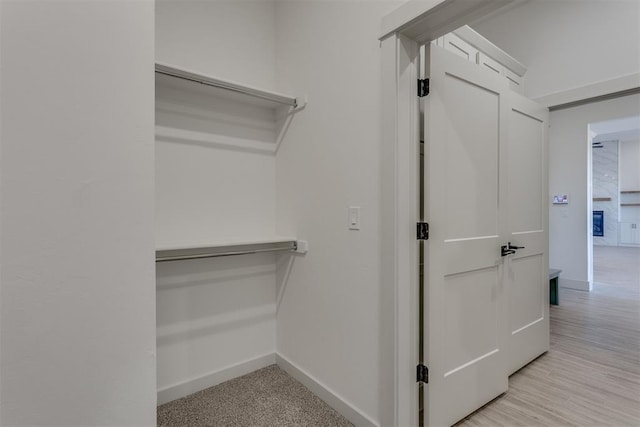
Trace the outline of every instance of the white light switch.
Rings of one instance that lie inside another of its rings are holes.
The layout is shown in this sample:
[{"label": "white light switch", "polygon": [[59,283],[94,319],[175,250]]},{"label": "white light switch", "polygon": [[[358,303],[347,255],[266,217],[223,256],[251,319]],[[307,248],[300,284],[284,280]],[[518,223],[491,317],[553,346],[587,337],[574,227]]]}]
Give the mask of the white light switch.
[{"label": "white light switch", "polygon": [[359,230],[360,228],[360,207],[350,206],[348,209],[348,218],[349,226],[348,228],[352,230]]}]

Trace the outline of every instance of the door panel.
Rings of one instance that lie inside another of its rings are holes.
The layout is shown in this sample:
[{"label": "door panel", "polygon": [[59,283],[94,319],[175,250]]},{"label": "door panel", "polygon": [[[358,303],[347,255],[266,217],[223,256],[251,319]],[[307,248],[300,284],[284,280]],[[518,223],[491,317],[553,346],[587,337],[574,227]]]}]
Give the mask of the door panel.
[{"label": "door panel", "polygon": [[501,75],[503,75],[503,66],[498,62],[494,60],[485,54],[481,52],[478,55],[478,64],[486,69]]},{"label": "door panel", "polygon": [[497,235],[464,239],[452,240],[447,239],[443,242],[442,249],[444,252],[442,257],[443,267],[443,274],[447,276],[461,272],[479,270],[491,266],[495,266],[498,255],[494,247],[500,244],[500,237]]},{"label": "door panel", "polygon": [[536,323],[544,320],[544,306],[543,301],[542,288],[539,284],[543,281],[542,273],[543,257],[539,255],[533,255],[516,259],[511,261],[511,271],[514,277],[520,278],[518,280],[514,280],[510,289],[510,310],[509,315],[512,334]]},{"label": "door panel", "polygon": [[[430,375],[425,394],[425,426],[451,425],[507,390],[509,374],[548,349],[547,209],[546,132],[548,124],[548,110],[511,91],[505,78],[435,46],[427,45],[426,68],[430,82],[430,93],[424,103],[425,130],[424,217],[430,225],[430,238],[425,243],[424,356]],[[501,256],[500,247],[508,243],[525,247],[508,256]]]},{"label": "door panel", "polygon": [[542,159],[544,152],[543,140],[545,122],[537,118],[529,116],[513,107],[509,118],[510,122],[509,165],[509,219],[511,232],[520,232],[536,230],[543,230],[543,217],[546,213],[541,210],[547,195],[543,193],[543,184],[541,174]]},{"label": "door panel", "polygon": [[500,224],[507,205],[498,203],[506,198],[506,186],[499,183],[505,179],[498,168],[506,160],[503,143],[507,129],[505,121],[500,119],[509,113],[502,99],[508,89],[506,80],[440,48],[427,46],[430,93],[425,102],[425,218],[430,224],[430,238],[425,244],[425,355],[425,361],[430,371],[430,380],[425,394],[426,426],[450,425],[507,390],[507,301],[502,276],[504,272],[500,259],[500,246],[506,238]]},{"label": "door panel", "polygon": [[445,49],[463,58],[468,61],[475,63],[477,62],[477,58],[478,50],[454,34],[452,33],[447,33],[443,38],[443,44]]},{"label": "door panel", "polygon": [[508,187],[508,230],[509,240],[516,246],[525,246],[506,259],[506,284],[509,296],[509,374],[513,373],[549,349],[549,322],[548,313],[549,303],[547,219],[548,215],[547,199],[546,142],[546,132],[548,125],[548,110],[515,93],[510,93],[509,112]]},{"label": "door panel", "polygon": [[475,360],[482,358],[499,349],[499,338],[494,332],[499,319],[499,310],[496,305],[497,301],[493,296],[497,291],[498,286],[498,276],[496,267],[485,269],[445,276],[444,286],[445,292],[445,321],[443,326],[445,349],[445,353],[451,356],[444,362],[444,374],[445,378]]},{"label": "door panel", "polygon": [[[444,180],[448,183],[445,195],[445,209],[451,217],[447,220],[446,239],[463,239],[472,237],[498,235],[498,187],[499,109],[499,94],[454,75],[447,73],[444,77],[444,91],[447,95],[447,99],[443,99],[445,109],[455,110],[455,114],[449,114],[446,126],[446,146]],[[467,102],[460,102],[460,100],[474,100]]]}]

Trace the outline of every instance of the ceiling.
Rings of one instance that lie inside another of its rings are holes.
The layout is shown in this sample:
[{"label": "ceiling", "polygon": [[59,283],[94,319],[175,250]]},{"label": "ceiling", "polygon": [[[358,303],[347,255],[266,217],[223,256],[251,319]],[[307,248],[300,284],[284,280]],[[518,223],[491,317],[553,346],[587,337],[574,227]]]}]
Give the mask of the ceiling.
[{"label": "ceiling", "polygon": [[640,116],[629,117],[594,123],[589,124],[590,129],[595,135],[593,139],[594,142],[601,142],[615,140],[640,140]]}]

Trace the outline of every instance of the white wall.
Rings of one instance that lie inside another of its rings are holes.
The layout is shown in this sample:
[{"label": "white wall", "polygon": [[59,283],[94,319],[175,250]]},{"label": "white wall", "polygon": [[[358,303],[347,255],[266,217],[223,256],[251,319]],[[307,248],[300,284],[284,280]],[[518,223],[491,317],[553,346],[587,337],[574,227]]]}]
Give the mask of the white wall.
[{"label": "white wall", "polygon": [[157,75],[156,80],[156,234],[156,244],[161,248],[226,241],[246,240],[275,235],[275,157],[273,152],[252,150],[252,146],[275,149],[276,130],[275,111],[251,105],[226,97],[228,91],[210,90],[206,86],[170,77]]},{"label": "white wall", "polygon": [[640,190],[640,140],[623,140],[620,144],[620,190]]},{"label": "white wall", "polygon": [[[640,190],[640,140],[624,140],[620,141],[620,191],[626,190],[635,191]],[[636,223],[640,222],[640,206],[620,206],[620,222],[632,223]],[[628,193],[626,194],[620,194],[620,199],[621,203],[640,203],[640,194],[634,193]]]},{"label": "white wall", "polygon": [[[2,244],[0,243],[0,425],[2,424],[2,416],[3,412],[2,407],[4,406],[2,398],[2,321],[2,266],[3,262],[2,253]],[[2,110],[2,103],[0,99],[0,165],[2,165],[2,147],[4,138],[4,134],[2,131],[2,123],[3,119]],[[0,242],[2,241],[2,174],[0,171]],[[0,94],[3,93],[2,88],[3,83],[2,74],[2,44],[0,38]],[[4,6],[2,1],[0,3],[0,37],[2,34],[2,18]]]},{"label": "white wall", "polygon": [[[310,250],[306,257],[294,259],[277,317],[277,351],[304,372],[317,379],[372,422],[382,423],[380,392],[392,389],[393,384],[381,383],[380,346],[394,346],[391,342],[381,342],[381,290],[386,284],[380,281],[381,139],[379,121],[381,116],[379,31],[381,18],[398,6],[399,2],[317,1],[300,2],[282,1],[277,3],[277,81],[279,90],[308,96],[309,106],[294,118],[277,156],[277,232],[303,237],[309,241]],[[348,230],[347,206],[361,206],[361,230]]]},{"label": "white wall", "polygon": [[[2,244],[0,243],[0,425],[2,424],[3,412],[2,385],[2,329],[2,266],[3,262],[2,251]],[[2,149],[4,136],[2,130],[3,129],[2,124],[3,120],[1,99],[0,101],[0,166],[2,163]],[[2,241],[2,173],[0,173],[0,242]],[[2,85],[3,87],[2,70],[2,44],[0,38],[0,94],[3,94]],[[0,2],[0,36],[2,33],[3,2]]]},{"label": "white wall", "polygon": [[265,89],[274,89],[275,81],[275,9],[273,0],[243,0],[239,1],[223,0],[206,1],[196,0],[156,0],[156,61],[178,65],[220,78],[255,86]]},{"label": "white wall", "polygon": [[[224,92],[166,77],[158,77],[156,93],[156,124],[169,131],[158,131],[156,139],[156,242],[159,248],[259,239],[275,235],[275,154],[243,149],[247,140],[255,141],[257,145],[274,146],[277,133],[275,111],[245,104]],[[275,362],[276,330],[276,270],[274,253],[256,255],[158,263],[157,271],[158,401],[163,403]],[[275,7],[272,1],[162,1],[156,3],[156,60],[265,89],[275,89]],[[204,137],[197,141],[189,136],[194,130]]]},{"label": "white wall", "polygon": [[1,276],[1,329],[2,425],[125,425],[155,426],[155,309],[153,219],[153,82],[150,72],[153,66],[153,2],[3,1],[1,19],[2,61],[1,134],[2,149]]},{"label": "white wall", "polygon": [[559,285],[581,289],[589,289],[591,280],[588,264],[588,253],[590,246],[588,237],[591,233],[591,213],[588,209],[588,198],[593,196],[589,190],[589,181],[588,166],[591,161],[591,150],[588,127],[590,123],[637,115],[640,111],[640,94],[594,103],[568,109],[554,111],[550,115],[549,191],[551,196],[555,194],[567,194],[569,198],[569,205],[551,205],[549,222],[550,226],[550,255],[549,264],[551,268],[563,269]]},{"label": "white wall", "polygon": [[525,77],[525,94],[533,98],[610,79],[640,71],[640,3],[636,0],[532,0],[499,15],[471,25],[477,31],[527,66],[528,71]]},{"label": "white wall", "polygon": [[158,398],[159,404],[175,399],[271,364],[275,363],[275,263],[273,254],[254,255],[168,262],[157,264],[157,304]]}]

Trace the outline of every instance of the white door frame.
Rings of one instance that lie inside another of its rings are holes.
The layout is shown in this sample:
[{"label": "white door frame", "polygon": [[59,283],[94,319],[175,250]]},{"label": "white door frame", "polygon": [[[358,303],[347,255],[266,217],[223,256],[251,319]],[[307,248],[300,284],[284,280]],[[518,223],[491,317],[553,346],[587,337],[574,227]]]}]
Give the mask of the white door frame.
[{"label": "white door frame", "polygon": [[[382,141],[381,164],[382,181],[381,240],[382,248],[380,272],[383,285],[381,296],[381,370],[380,421],[383,426],[406,426],[418,424],[416,369],[418,354],[417,330],[418,326],[417,310],[418,256],[415,225],[418,218],[418,171],[416,159],[419,155],[418,140],[418,103],[416,95],[419,64],[417,54],[420,45],[505,7],[516,5],[523,0],[411,0],[383,18],[380,36],[382,76]],[[640,73],[630,75],[583,87],[552,94],[533,100],[552,109],[572,106],[606,97],[637,93]]]},{"label": "white door frame", "polygon": [[383,19],[381,36],[382,96],[382,147],[381,160],[382,182],[382,216],[381,227],[382,237],[381,275],[383,286],[381,297],[382,312],[381,371],[382,377],[380,419],[381,425],[398,426],[418,426],[418,385],[416,381],[416,368],[418,361],[418,246],[416,235],[419,207],[418,191],[419,139],[419,105],[416,93],[419,68],[419,46],[503,7],[522,0],[411,0]]}]

